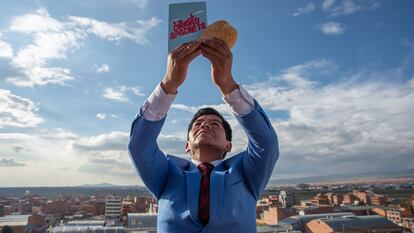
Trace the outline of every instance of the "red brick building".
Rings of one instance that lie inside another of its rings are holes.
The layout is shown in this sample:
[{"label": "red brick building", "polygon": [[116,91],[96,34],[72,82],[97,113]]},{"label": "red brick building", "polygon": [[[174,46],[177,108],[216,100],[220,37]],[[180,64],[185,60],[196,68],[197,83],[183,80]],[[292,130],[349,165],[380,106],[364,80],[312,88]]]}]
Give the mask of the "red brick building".
[{"label": "red brick building", "polygon": [[385,205],[387,204],[386,197],[383,195],[379,195],[375,194],[370,196],[370,204],[373,205]]},{"label": "red brick building", "polygon": [[385,209],[387,218],[395,223],[402,223],[402,218],[408,218],[412,217],[411,207],[407,206],[394,205],[390,205]]},{"label": "red brick building", "polygon": [[305,233],[321,233],[344,232],[360,233],[373,232],[401,233],[400,227],[387,219],[383,217],[373,215],[375,216],[359,216],[340,218],[316,219],[309,222],[305,225]]}]

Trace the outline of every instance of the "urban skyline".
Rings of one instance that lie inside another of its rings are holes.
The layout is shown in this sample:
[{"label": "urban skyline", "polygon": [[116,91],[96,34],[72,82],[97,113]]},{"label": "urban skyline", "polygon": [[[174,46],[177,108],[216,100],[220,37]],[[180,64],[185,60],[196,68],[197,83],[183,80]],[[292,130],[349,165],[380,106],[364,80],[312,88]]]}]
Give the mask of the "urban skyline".
[{"label": "urban skyline", "polygon": [[[233,75],[264,108],[279,136],[280,156],[271,180],[305,177],[368,173],[381,174],[412,173],[414,168],[414,124],[412,120],[414,100],[414,32],[409,22],[413,21],[413,1],[342,0],[308,1],[228,1],[208,0],[207,5],[208,23],[224,18],[237,29],[239,37],[233,49]],[[143,185],[132,165],[127,150],[130,124],[141,105],[163,77],[166,67],[168,28],[168,1],[129,0],[121,1],[18,1],[0,1],[0,187],[51,186],[73,186],[85,184],[111,183],[117,185]],[[170,110],[159,140],[160,147],[167,153],[188,157],[184,152],[187,125],[196,109],[207,104],[223,112],[233,128],[233,150],[229,156],[243,150],[246,144],[246,138],[210,78],[210,64],[200,56],[191,64],[188,76]]]}]

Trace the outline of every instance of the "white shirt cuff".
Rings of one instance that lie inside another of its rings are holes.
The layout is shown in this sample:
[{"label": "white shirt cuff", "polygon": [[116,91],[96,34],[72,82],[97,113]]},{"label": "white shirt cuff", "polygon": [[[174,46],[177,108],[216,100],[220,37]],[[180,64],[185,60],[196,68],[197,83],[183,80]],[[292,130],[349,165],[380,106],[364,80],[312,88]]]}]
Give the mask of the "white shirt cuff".
[{"label": "white shirt cuff", "polygon": [[233,112],[237,115],[245,115],[249,113],[254,109],[255,105],[254,99],[239,83],[239,88],[236,89],[227,95],[223,97],[223,99],[231,108]]},{"label": "white shirt cuff", "polygon": [[160,84],[158,84],[150,96],[145,102],[141,109],[142,115],[146,120],[155,121],[161,120],[161,119],[165,117],[170,107],[176,96],[176,94],[168,94],[162,89]]}]

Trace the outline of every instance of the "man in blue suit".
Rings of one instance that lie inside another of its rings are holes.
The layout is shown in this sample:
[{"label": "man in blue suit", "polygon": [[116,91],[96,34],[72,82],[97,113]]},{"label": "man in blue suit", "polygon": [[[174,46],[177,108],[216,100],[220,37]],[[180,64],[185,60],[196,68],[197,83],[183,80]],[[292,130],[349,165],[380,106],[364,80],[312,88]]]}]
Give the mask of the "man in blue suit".
[{"label": "man in blue suit", "polygon": [[[231,75],[232,63],[232,54],[229,47],[221,39],[206,39],[181,46],[169,53],[166,73],[164,78],[141,108],[132,125],[129,146],[130,155],[142,180],[158,201],[158,232],[196,233],[219,232],[244,232],[249,233],[256,232],[256,202],[260,197],[270,177],[279,154],[277,136],[269,120],[261,107],[247,92],[244,88],[236,83]],[[201,54],[211,62],[211,79],[221,92],[225,102],[229,105],[248,138],[247,149],[225,160],[225,154],[231,151],[231,127],[218,112],[211,108],[200,109],[195,115],[188,128],[186,151],[191,155],[191,161],[163,153],[159,148],[156,141],[165,120],[167,112],[178,91],[178,87],[185,81],[188,67],[192,60]]]}]

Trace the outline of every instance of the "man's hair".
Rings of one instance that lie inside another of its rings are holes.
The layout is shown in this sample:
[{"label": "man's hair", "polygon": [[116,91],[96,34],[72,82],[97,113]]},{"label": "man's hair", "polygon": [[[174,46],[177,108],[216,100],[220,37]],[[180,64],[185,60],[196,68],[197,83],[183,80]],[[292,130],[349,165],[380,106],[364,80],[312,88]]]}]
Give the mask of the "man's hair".
[{"label": "man's hair", "polygon": [[198,110],[193,117],[188,127],[187,137],[187,141],[189,138],[189,134],[192,128],[195,121],[200,117],[204,115],[213,115],[217,116],[222,120],[222,124],[225,132],[226,138],[227,140],[231,142],[232,138],[232,130],[230,125],[218,111],[213,108],[207,107],[209,108],[203,108]]}]

